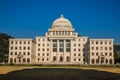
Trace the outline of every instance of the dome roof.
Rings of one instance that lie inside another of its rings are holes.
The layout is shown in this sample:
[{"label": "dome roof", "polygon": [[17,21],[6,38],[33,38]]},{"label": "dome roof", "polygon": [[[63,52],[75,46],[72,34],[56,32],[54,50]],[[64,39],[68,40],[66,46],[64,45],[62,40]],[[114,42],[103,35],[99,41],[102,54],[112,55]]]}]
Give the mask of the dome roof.
[{"label": "dome roof", "polygon": [[61,15],[61,17],[55,20],[52,24],[52,28],[59,28],[57,27],[64,28],[72,28],[72,26],[71,22],[67,19],[63,17],[65,16]]}]

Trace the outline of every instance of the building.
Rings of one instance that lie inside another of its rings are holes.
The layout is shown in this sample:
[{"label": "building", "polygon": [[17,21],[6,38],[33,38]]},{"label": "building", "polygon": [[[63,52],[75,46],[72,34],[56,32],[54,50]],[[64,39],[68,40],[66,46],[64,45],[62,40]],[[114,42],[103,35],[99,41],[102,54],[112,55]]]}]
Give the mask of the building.
[{"label": "building", "polygon": [[34,41],[31,39],[11,39],[9,40],[10,44],[9,49],[9,63],[20,64],[85,64],[98,65],[114,64],[114,60],[113,45],[114,39],[89,39],[88,37],[84,36],[79,36],[77,32],[76,33],[70,21],[67,19],[62,15],[61,16],[61,17],[55,20],[52,24],[52,27],[47,31],[45,36],[38,36],[36,37],[36,41]]}]

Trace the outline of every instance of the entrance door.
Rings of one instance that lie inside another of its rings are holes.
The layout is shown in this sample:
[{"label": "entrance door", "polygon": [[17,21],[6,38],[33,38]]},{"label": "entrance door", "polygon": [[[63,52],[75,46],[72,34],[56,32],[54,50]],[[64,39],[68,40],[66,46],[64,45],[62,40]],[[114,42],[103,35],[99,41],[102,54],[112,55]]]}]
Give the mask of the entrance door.
[{"label": "entrance door", "polygon": [[60,62],[63,62],[63,57],[61,55],[60,60]]}]

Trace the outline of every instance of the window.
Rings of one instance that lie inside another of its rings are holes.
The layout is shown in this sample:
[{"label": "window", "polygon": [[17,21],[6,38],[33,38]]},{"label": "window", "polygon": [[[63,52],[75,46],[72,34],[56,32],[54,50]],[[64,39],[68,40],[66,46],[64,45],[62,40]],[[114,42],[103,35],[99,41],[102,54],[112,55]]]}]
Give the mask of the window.
[{"label": "window", "polygon": [[76,56],[76,53],[74,53],[74,56]]},{"label": "window", "polygon": [[30,41],[28,41],[28,44],[30,44]]},{"label": "window", "polygon": [[53,30],[53,35],[55,35],[55,32]]},{"label": "window", "polygon": [[108,59],[105,60],[106,64],[108,64]]},{"label": "window", "polygon": [[23,47],[24,50],[26,50],[26,47]]},{"label": "window", "polygon": [[77,55],[80,56],[80,53]]},{"label": "window", "polygon": [[92,47],[92,50],[94,50],[94,47]]},{"label": "window", "polygon": [[28,57],[27,60],[28,64],[30,61],[30,59]]},{"label": "window", "polygon": [[47,53],[47,56],[49,56],[49,53]]},{"label": "window", "polygon": [[40,51],[40,48],[38,48],[38,51]]},{"label": "window", "polygon": [[77,60],[80,61],[80,58]]},{"label": "window", "polygon": [[21,40],[19,43],[20,44],[22,44]]},{"label": "window", "polygon": [[58,35],[58,31],[56,31],[56,35]]},{"label": "window", "polygon": [[80,47],[80,44],[77,45]]},{"label": "window", "polygon": [[43,44],[43,48],[45,45],[46,44]]},{"label": "window", "polygon": [[28,52],[27,55],[30,55],[30,52]]},{"label": "window", "polygon": [[38,58],[38,61],[40,61],[40,58]]},{"label": "window", "polygon": [[21,50],[21,47],[19,47],[19,50]]},{"label": "window", "polygon": [[16,63],[16,58],[14,58],[14,62]]},{"label": "window", "polygon": [[28,50],[30,50],[30,47],[28,47]]},{"label": "window", "polygon": [[64,31],[62,31],[62,35],[64,35]]},{"label": "window", "polygon": [[98,50],[98,47],[96,47],[96,50]]},{"label": "window", "polygon": [[40,53],[38,53],[38,56],[40,56]]},{"label": "window", "polygon": [[74,58],[74,61],[76,61],[76,58]]},{"label": "window", "polygon": [[70,41],[70,40],[66,40],[66,52],[70,52],[70,46],[71,48]]},{"label": "window", "polygon": [[100,50],[103,50],[103,47],[100,47]]},{"label": "window", "polygon": [[45,51],[44,47],[42,50],[43,51]]},{"label": "window", "polygon": [[57,40],[53,40],[53,52],[57,52]]},{"label": "window", "polygon": [[93,65],[95,61],[95,60],[93,58],[91,61]]},{"label": "window", "polygon": [[25,52],[23,52],[23,55],[25,55]]},{"label": "window", "polygon": [[112,53],[110,53],[109,56],[112,56]]},{"label": "window", "polygon": [[70,31],[68,31],[68,35],[70,35]]},{"label": "window", "polygon": [[41,55],[44,56],[44,53]]},{"label": "window", "polygon": [[80,49],[77,50],[80,51]]},{"label": "window", "polygon": [[105,50],[107,50],[107,47],[105,47]]},{"label": "window", "polygon": [[15,50],[17,50],[17,47],[15,47]]},{"label": "window", "polygon": [[98,56],[98,53],[96,53],[96,56]]},{"label": "window", "polygon": [[94,53],[92,53],[92,56],[94,56]]},{"label": "window", "polygon": [[105,41],[105,44],[107,44],[107,41]]},{"label": "window", "polygon": [[76,44],[74,44],[74,47],[76,47]]},{"label": "window", "polygon": [[57,48],[53,48],[53,52],[57,52]]},{"label": "window", "polygon": [[59,40],[59,48],[60,46],[59,50],[60,52],[64,52],[64,41],[63,40]]},{"label": "window", "polygon": [[105,53],[105,56],[107,56],[107,53]]},{"label": "window", "polygon": [[40,46],[40,44],[37,45]]},{"label": "window", "polygon": [[65,31],[65,35],[67,35],[67,31]]},{"label": "window", "polygon": [[15,52],[15,55],[17,55],[17,52]]},{"label": "window", "polygon": [[13,55],[13,52],[11,52],[11,55]]},{"label": "window", "polygon": [[13,50],[13,47],[11,47],[11,50]]},{"label": "window", "polygon": [[53,61],[56,61],[56,56],[54,56],[53,59]]},{"label": "window", "polygon": [[61,35],[61,31],[59,31],[59,35]]},{"label": "window", "polygon": [[112,47],[109,47],[109,50],[112,50]]},{"label": "window", "polygon": [[49,46],[49,44],[46,45]]},{"label": "window", "polygon": [[103,44],[101,41],[100,44]]},{"label": "window", "polygon": [[109,62],[109,64],[112,64],[112,59],[110,59]]},{"label": "window", "polygon": [[49,51],[49,48],[47,48],[47,51]]},{"label": "window", "polygon": [[95,43],[98,44],[98,42]]},{"label": "window", "polygon": [[47,58],[47,61],[49,61],[49,58]]}]

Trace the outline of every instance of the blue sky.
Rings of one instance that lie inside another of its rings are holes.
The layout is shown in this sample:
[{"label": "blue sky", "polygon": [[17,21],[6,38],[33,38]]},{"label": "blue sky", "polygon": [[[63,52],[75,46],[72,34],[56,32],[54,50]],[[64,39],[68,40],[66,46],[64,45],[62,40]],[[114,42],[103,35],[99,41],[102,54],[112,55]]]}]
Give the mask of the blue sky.
[{"label": "blue sky", "polygon": [[75,31],[79,33],[80,35],[87,36],[91,38],[113,38],[115,39],[115,43],[119,43],[120,45],[120,0],[0,0],[0,32],[6,33],[11,35],[17,38],[35,38],[35,36],[42,36],[49,30],[47,29],[52,27],[51,26],[52,22],[62,14],[68,19],[70,20],[72,24],[75,29]]}]

